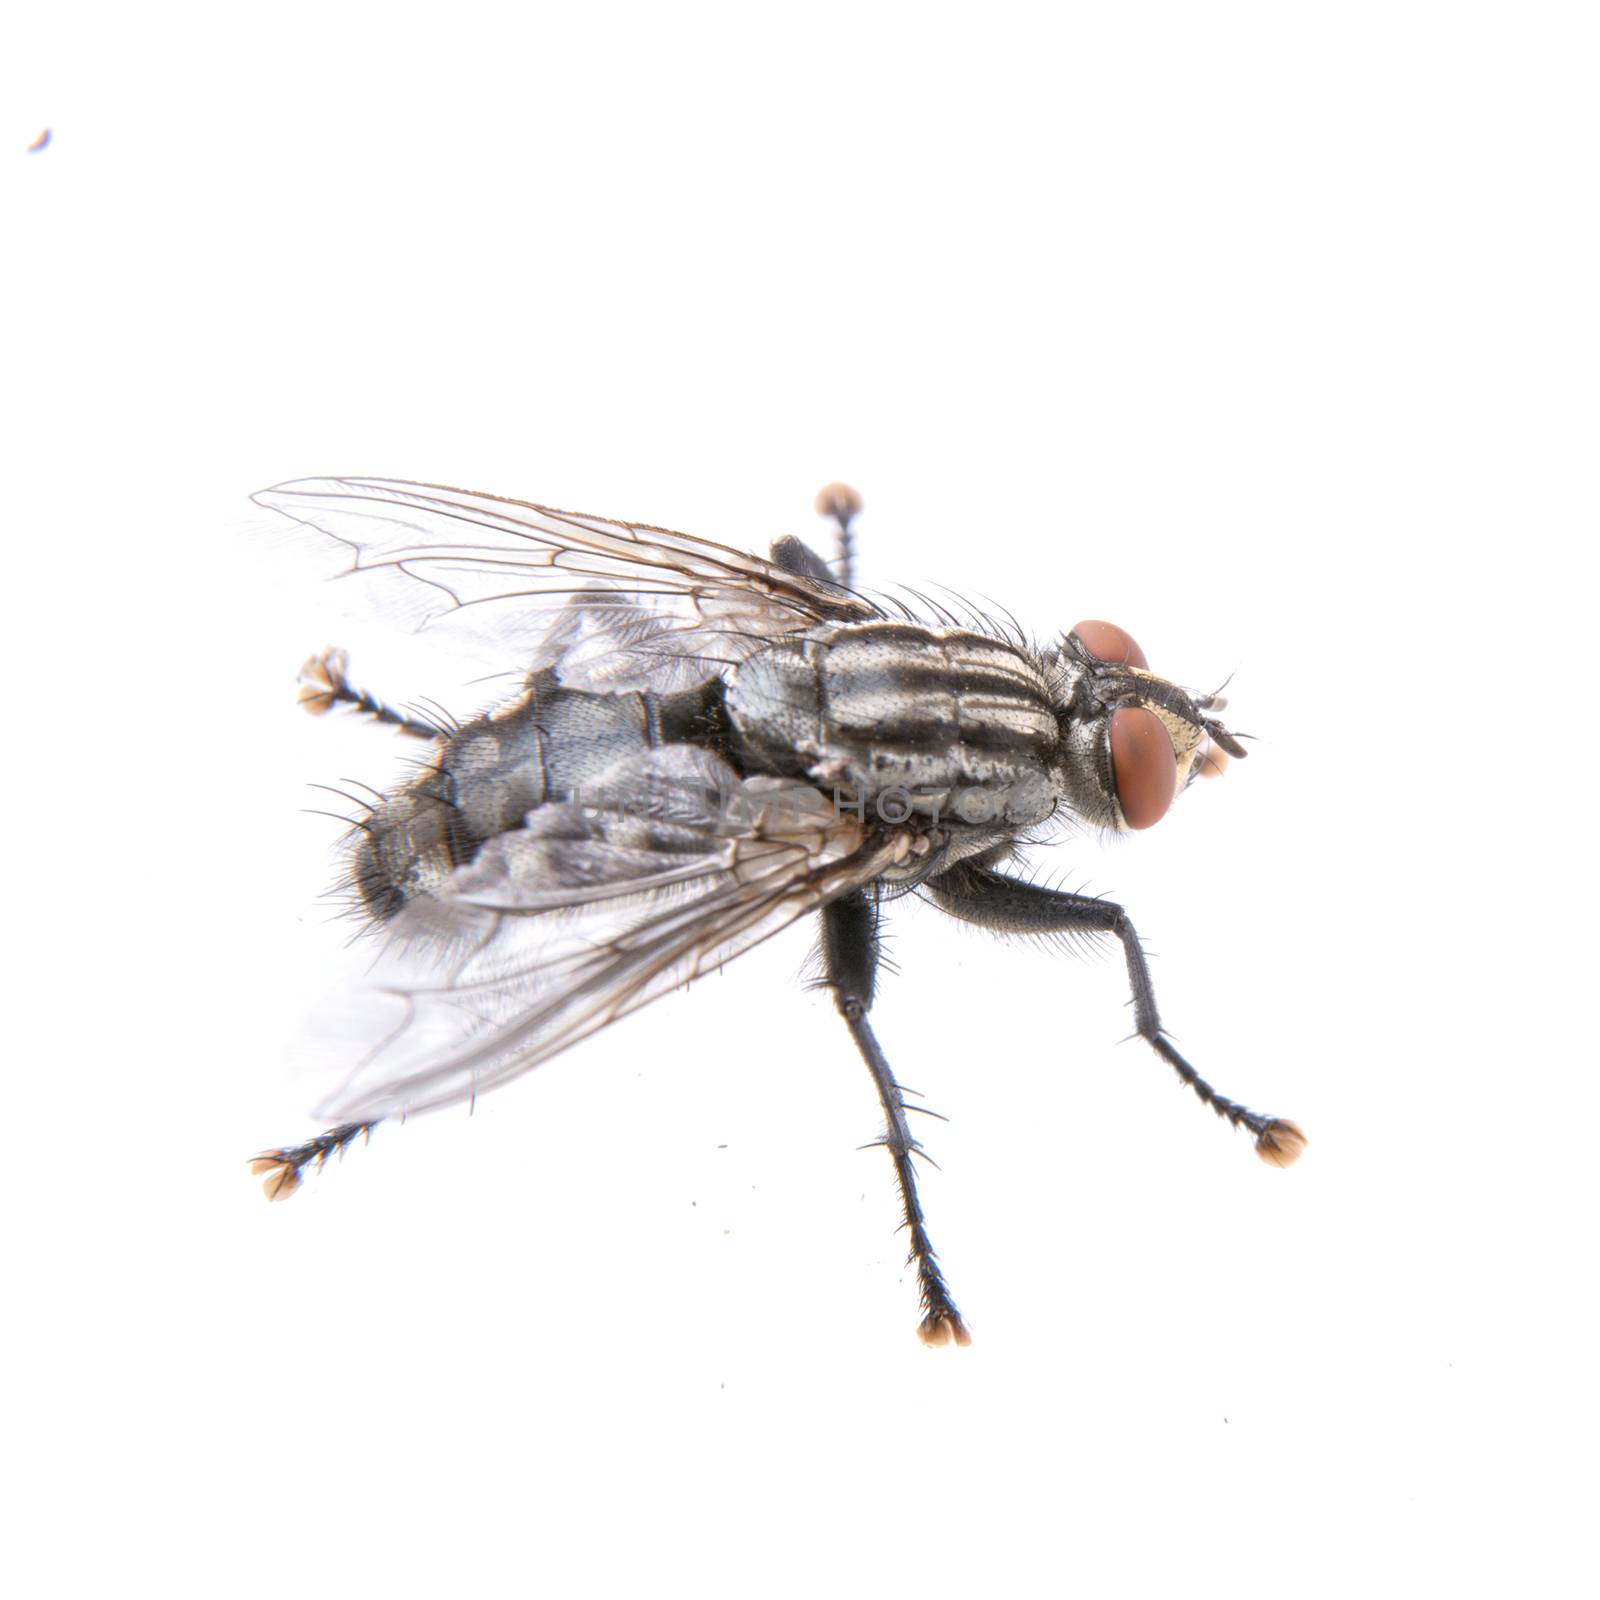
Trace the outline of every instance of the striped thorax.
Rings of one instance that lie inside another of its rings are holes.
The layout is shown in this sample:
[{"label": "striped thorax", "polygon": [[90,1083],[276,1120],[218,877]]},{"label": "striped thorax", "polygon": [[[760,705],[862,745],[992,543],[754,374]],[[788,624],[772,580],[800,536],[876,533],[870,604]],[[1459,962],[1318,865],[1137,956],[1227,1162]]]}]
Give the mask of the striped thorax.
[{"label": "striped thorax", "polygon": [[1043,666],[1017,647],[989,636],[956,629],[887,622],[833,627],[804,640],[784,642],[747,660],[729,676],[725,704],[741,764],[803,777],[847,803],[883,811],[885,821],[902,820],[907,812],[952,825],[1024,827],[1043,821],[1056,806],[1054,771],[1062,737]]}]

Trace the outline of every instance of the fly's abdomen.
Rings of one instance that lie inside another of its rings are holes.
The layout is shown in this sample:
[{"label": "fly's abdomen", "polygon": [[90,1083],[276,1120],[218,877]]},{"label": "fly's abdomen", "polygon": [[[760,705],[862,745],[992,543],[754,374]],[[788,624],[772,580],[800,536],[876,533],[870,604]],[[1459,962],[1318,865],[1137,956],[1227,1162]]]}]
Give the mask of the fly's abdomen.
[{"label": "fly's abdomen", "polygon": [[353,882],[371,916],[387,921],[412,900],[435,893],[452,871],[472,860],[484,841],[521,827],[528,814],[547,802],[579,800],[620,760],[670,742],[695,742],[716,748],[721,741],[720,684],[663,697],[650,693],[596,693],[563,688],[548,671],[535,675],[525,696],[509,708],[469,722],[441,743],[435,761],[365,818],[353,862]]},{"label": "fly's abdomen", "polygon": [[775,647],[742,663],[730,678],[726,695],[729,721],[745,767],[807,777],[854,800],[880,803],[895,791],[895,804],[962,820],[1026,824],[1044,819],[1055,806],[1050,774],[1061,735],[1040,669],[1021,650],[986,635],[906,624],[863,624]]}]

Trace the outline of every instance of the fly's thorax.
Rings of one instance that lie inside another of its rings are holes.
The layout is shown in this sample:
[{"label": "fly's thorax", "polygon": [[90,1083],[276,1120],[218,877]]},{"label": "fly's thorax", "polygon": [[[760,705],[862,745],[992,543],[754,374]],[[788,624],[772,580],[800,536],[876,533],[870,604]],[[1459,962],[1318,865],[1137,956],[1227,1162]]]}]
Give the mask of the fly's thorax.
[{"label": "fly's thorax", "polygon": [[1058,798],[1051,776],[1059,757],[1060,728],[1041,663],[1008,642],[968,631],[903,623],[872,623],[820,629],[809,638],[781,643],[740,663],[727,680],[726,705],[737,754],[747,769],[802,777],[848,804],[904,808],[955,827],[1027,827],[1048,817]]}]

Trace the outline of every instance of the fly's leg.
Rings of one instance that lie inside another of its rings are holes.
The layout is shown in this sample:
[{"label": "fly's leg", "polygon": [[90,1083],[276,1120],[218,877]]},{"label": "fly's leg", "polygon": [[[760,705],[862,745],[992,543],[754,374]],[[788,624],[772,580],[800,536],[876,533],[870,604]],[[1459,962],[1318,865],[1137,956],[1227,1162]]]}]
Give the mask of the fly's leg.
[{"label": "fly's leg", "polygon": [[1255,1137],[1255,1150],[1267,1164],[1282,1167],[1292,1164],[1306,1145],[1306,1137],[1292,1121],[1255,1113],[1215,1091],[1174,1047],[1163,1031],[1145,956],[1131,921],[1122,906],[1088,896],[1058,891],[1018,880],[987,868],[964,863],[928,881],[925,888],[942,910],[998,932],[1024,934],[1109,933],[1121,941],[1129,977],[1138,1034],[1169,1064],[1202,1101],[1232,1125],[1246,1127]]},{"label": "fly's leg", "polygon": [[921,1150],[909,1127],[904,1096],[866,1018],[873,998],[879,954],[876,908],[860,890],[828,905],[822,913],[822,951],[827,981],[834,994],[836,1005],[871,1073],[887,1122],[881,1143],[890,1153],[901,1195],[910,1248],[908,1260],[916,1268],[924,1317],[917,1332],[928,1345],[970,1345],[970,1335],[944,1281],[927,1232],[916,1186],[913,1158]]},{"label": "fly's leg", "polygon": [[343,1124],[299,1145],[264,1152],[252,1160],[250,1170],[263,1177],[263,1188],[269,1200],[287,1199],[300,1187],[305,1168],[313,1163],[320,1168],[333,1154],[341,1154],[356,1138],[366,1135],[378,1124],[374,1121]]},{"label": "fly's leg", "polygon": [[369,692],[352,686],[348,680],[348,653],[341,649],[330,649],[310,658],[301,669],[298,678],[300,705],[312,715],[323,715],[337,704],[350,705],[362,712],[411,736],[433,740],[443,737],[448,730],[442,724],[393,707]]},{"label": "fly's leg", "polygon": [[785,535],[770,546],[770,558],[773,564],[784,571],[806,577],[831,587],[835,585],[834,575],[824,560],[809,546],[795,536]]},{"label": "fly's leg", "polygon": [[859,492],[846,485],[836,483],[827,486],[819,492],[815,504],[818,514],[836,523],[836,556],[833,568],[801,540],[793,536],[786,536],[772,543],[770,555],[773,564],[785,571],[801,575],[830,586],[848,590],[852,587],[854,550],[852,522],[863,506]]},{"label": "fly's leg", "polygon": [[854,539],[851,524],[862,508],[862,499],[858,491],[846,484],[833,483],[824,487],[817,495],[815,506],[818,515],[832,519],[836,524],[836,570],[833,580],[846,589],[852,588],[854,580]]}]

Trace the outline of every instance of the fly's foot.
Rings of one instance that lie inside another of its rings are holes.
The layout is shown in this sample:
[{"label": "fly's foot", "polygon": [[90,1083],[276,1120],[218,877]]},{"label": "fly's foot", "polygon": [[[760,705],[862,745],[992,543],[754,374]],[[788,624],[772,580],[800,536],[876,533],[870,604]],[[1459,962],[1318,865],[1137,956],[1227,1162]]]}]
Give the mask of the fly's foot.
[{"label": "fly's foot", "polygon": [[328,649],[308,659],[298,674],[298,704],[311,715],[324,715],[342,700],[349,698],[351,693],[347,679],[348,653],[341,649]]},{"label": "fly's foot", "polygon": [[299,1168],[288,1159],[288,1151],[261,1154],[251,1161],[251,1172],[263,1176],[263,1190],[270,1202],[287,1199],[297,1191],[302,1181]]},{"label": "fly's foot", "polygon": [[918,1336],[927,1347],[940,1347],[953,1344],[958,1347],[969,1347],[972,1341],[970,1332],[954,1305],[946,1305],[929,1312],[918,1327]]},{"label": "fly's foot", "polygon": [[427,714],[396,709],[369,692],[352,685],[348,678],[349,654],[342,649],[330,648],[310,657],[301,668],[297,678],[299,705],[309,713],[317,716],[326,715],[335,705],[347,705],[413,737],[435,740],[445,737],[450,729],[447,713],[441,721]]},{"label": "fly's foot", "polygon": [[1144,1033],[1148,1042],[1175,1070],[1201,1101],[1232,1126],[1245,1128],[1254,1135],[1256,1152],[1267,1164],[1281,1168],[1294,1164],[1309,1142],[1303,1131],[1292,1121],[1255,1112],[1219,1093],[1205,1081],[1176,1049],[1158,1026]]},{"label": "fly's foot", "polygon": [[815,501],[815,509],[818,515],[848,524],[862,510],[863,501],[859,492],[847,484],[836,482],[827,485],[818,492]]},{"label": "fly's foot", "polygon": [[1255,1144],[1256,1153],[1266,1164],[1284,1169],[1296,1162],[1308,1143],[1302,1130],[1294,1123],[1286,1119],[1273,1118],[1259,1131]]},{"label": "fly's foot", "polygon": [[369,1134],[374,1122],[343,1124],[299,1145],[263,1152],[251,1160],[251,1171],[263,1179],[263,1190],[269,1200],[276,1201],[290,1198],[301,1187],[305,1167],[314,1164],[320,1168],[333,1154],[340,1153],[358,1137]]}]

